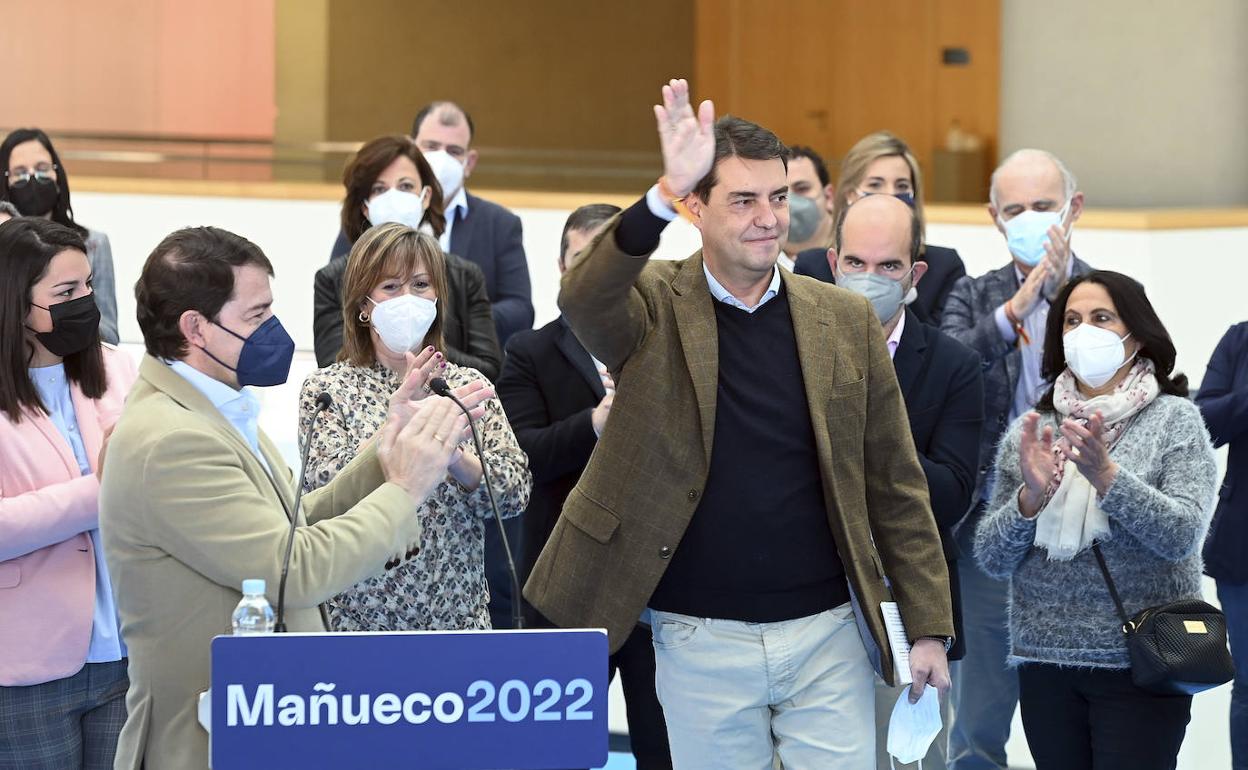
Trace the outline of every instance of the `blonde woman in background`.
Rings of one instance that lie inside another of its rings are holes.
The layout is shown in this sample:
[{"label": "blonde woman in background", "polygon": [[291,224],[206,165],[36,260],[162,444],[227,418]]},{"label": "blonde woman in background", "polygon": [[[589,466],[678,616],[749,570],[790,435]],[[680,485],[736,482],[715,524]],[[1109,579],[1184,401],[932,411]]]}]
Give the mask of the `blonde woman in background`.
[{"label": "blonde woman in background", "polygon": [[[902,139],[885,130],[867,135],[852,147],[841,163],[841,172],[833,198],[833,217],[837,231],[848,207],[863,196],[877,194],[894,195],[915,209],[922,237],[925,242],[925,220],[922,193],[922,176],[917,159]],[[956,250],[925,243],[919,257],[929,265],[924,279],[916,288],[917,296],[909,306],[921,321],[938,326],[946,298],[957,280],[966,275],[965,267]],[[832,269],[824,249],[812,249],[798,254],[793,272],[834,283]]]}]

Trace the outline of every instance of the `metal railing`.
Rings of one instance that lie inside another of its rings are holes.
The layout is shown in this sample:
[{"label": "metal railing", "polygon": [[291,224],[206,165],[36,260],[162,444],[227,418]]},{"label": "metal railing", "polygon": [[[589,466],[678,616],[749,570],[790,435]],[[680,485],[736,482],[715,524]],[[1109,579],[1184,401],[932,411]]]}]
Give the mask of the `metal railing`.
[{"label": "metal railing", "polygon": [[[73,175],[148,178],[243,181],[311,181],[339,183],[344,166],[364,142],[352,141],[325,141],[300,144],[241,137],[170,136],[66,131],[49,133],[67,170]],[[613,190],[630,191],[656,177],[661,168],[657,152],[503,147],[476,147],[481,157],[473,181],[481,186],[542,190]]]}]

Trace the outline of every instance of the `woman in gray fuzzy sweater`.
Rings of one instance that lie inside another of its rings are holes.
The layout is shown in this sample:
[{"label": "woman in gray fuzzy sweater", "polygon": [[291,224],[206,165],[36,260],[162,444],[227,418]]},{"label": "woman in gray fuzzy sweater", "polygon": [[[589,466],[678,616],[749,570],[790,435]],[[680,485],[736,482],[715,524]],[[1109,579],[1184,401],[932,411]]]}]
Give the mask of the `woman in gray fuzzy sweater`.
[{"label": "woman in gray fuzzy sweater", "polygon": [[1159,696],[1134,686],[1120,621],[1090,546],[1098,541],[1129,615],[1154,605],[1201,596],[1201,545],[1211,516],[1217,486],[1213,447],[1198,409],[1187,398],[1186,377],[1172,374],[1176,349],[1138,282],[1120,273],[1099,270],[1073,280],[1060,291],[1049,314],[1041,372],[1052,385],[1033,411],[1014,422],[999,446],[992,499],[975,535],[975,554],[987,574],[1011,581],[1009,665],[1018,667],[1023,724],[1037,768],[1174,768],[1190,714],[1191,696]]}]

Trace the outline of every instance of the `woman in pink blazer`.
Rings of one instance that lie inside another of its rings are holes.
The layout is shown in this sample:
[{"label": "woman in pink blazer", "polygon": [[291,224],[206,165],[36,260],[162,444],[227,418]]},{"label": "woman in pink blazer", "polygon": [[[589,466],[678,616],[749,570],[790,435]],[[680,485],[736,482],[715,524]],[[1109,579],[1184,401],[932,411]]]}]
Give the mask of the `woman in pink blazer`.
[{"label": "woman in pink blazer", "polygon": [[136,374],[127,355],[101,343],[85,243],[74,230],[42,219],[16,218],[0,224],[0,633],[0,767],[111,768],[118,733],[125,719],[126,657],[98,533],[98,470],[101,451]]}]

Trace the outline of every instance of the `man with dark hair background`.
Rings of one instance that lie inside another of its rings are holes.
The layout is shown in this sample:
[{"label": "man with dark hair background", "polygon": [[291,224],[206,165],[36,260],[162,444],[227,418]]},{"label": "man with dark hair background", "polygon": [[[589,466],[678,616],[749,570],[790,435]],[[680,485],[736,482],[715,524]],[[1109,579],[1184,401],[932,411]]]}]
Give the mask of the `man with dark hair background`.
[{"label": "man with dark hair background", "polygon": [[800,241],[789,241],[785,249],[793,254],[812,248],[826,248],[832,243],[834,222],[832,215],[835,187],[831,180],[825,161],[814,149],[807,146],[795,145],[789,147],[787,171],[791,194],[805,197],[813,202],[819,215],[818,223],[812,235]]}]

